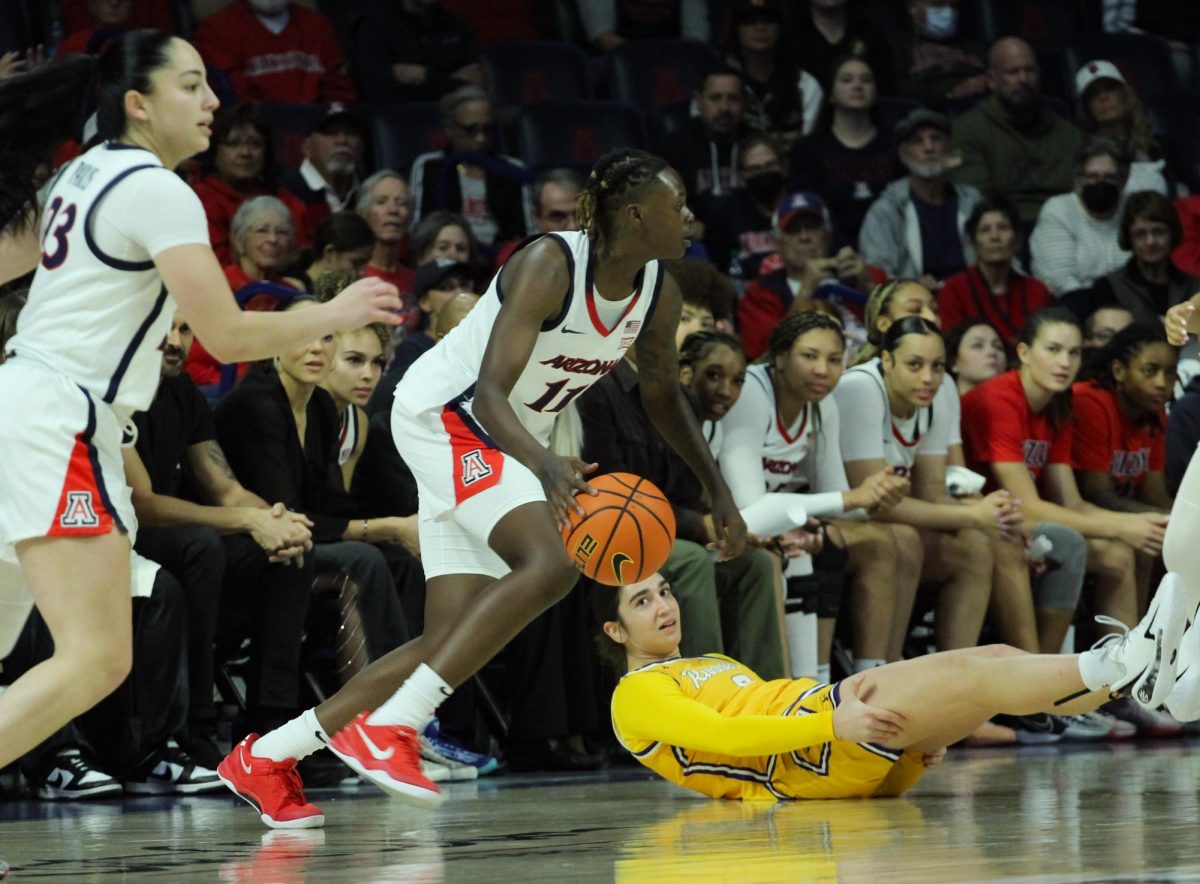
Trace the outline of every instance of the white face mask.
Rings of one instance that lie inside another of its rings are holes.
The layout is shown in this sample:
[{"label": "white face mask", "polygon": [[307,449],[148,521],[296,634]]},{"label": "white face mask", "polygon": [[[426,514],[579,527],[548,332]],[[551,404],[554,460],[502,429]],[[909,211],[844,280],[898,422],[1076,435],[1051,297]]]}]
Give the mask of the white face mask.
[{"label": "white face mask", "polygon": [[289,0],[248,0],[250,7],[256,14],[264,16],[276,16],[286,11]]},{"label": "white face mask", "polygon": [[922,29],[925,36],[936,40],[952,38],[956,33],[958,18],[958,8],[948,5],[932,5],[925,8],[925,23]]}]

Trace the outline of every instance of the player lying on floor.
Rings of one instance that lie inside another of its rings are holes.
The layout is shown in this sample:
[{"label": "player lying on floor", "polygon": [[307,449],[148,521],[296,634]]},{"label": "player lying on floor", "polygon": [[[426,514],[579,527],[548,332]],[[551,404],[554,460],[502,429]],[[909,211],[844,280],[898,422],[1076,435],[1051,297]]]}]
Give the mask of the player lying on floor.
[{"label": "player lying on floor", "polygon": [[1078,655],[1036,655],[1003,645],[956,650],[885,665],[829,685],[806,679],[764,681],[745,666],[721,654],[681,659],[679,609],[666,580],[659,574],[619,589],[597,588],[595,600],[604,632],[599,640],[603,655],[625,672],[612,698],[612,720],[618,739],[639,761],[669,781],[712,797],[751,799],[799,799],[896,796],[914,785],[927,767],[940,763],[948,747],[997,714],[1078,713],[1094,710],[1116,694],[1128,693],[1152,709],[1171,697],[1172,712],[1187,709],[1200,718],[1195,698],[1179,695],[1200,692],[1190,677],[1175,681],[1200,654],[1200,629],[1184,630],[1200,599],[1193,599],[1176,573],[1166,575],[1143,621],[1125,636],[1107,635],[1090,650]]}]

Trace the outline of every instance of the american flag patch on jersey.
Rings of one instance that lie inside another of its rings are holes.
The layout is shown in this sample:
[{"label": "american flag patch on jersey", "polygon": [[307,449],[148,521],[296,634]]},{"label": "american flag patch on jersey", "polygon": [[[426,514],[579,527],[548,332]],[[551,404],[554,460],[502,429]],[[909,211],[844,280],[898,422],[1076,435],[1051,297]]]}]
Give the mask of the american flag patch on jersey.
[{"label": "american flag patch on jersey", "polygon": [[636,335],[640,328],[641,324],[641,320],[630,320],[625,323],[624,334],[631,334]]}]

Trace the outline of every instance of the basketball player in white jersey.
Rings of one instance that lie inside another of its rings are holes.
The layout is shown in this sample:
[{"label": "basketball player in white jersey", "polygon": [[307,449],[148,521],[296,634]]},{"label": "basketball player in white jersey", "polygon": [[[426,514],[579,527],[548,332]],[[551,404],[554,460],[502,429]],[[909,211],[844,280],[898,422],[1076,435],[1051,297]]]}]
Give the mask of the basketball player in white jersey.
[{"label": "basketball player in white jersey", "polygon": [[[216,99],[206,84],[203,61],[189,43],[161,32],[139,31],[123,36],[98,62],[98,124],[104,142],[65,166],[49,185],[39,223],[40,260],[0,377],[0,560],[19,563],[29,590],[54,638],[55,656],[26,673],[0,696],[0,766],[6,765],[113,690],[129,671],[131,650],[130,549],[137,529],[119,451],[132,414],[149,406],[158,382],[161,345],[178,301],[186,310],[198,335],[223,362],[262,358],[327,332],[395,319],[401,302],[392,286],[365,280],[324,307],[289,314],[241,313],[209,244],[203,209],[197,197],[172,170],[183,160],[207,148]],[[0,126],[21,128],[21,120],[0,110]]]},{"label": "basketball player in white jersey", "polygon": [[[953,414],[936,400],[945,376],[945,345],[935,324],[920,316],[907,316],[892,323],[879,341],[880,355],[846,371],[833,393],[842,417],[839,443],[849,482],[860,481],[887,465],[911,481],[911,493],[879,518],[916,527],[923,552],[922,580],[938,586],[936,638],[940,651],[976,645],[992,593],[993,571],[1001,560],[993,557],[993,548],[1018,536],[1021,516],[1009,493],[1002,491],[962,504],[947,496],[945,473]],[[1030,652],[1038,650],[1027,563],[1018,547],[1006,560],[1016,570],[1010,577],[1023,580],[1024,592],[1009,604],[1001,618],[1003,626],[1019,612],[1027,614],[1018,631],[1001,636],[1006,641]],[[902,624],[893,636],[888,656],[900,655],[908,626]]]},{"label": "basketball player in white jersey", "polygon": [[372,664],[327,702],[261,738],[248,736],[219,767],[219,774],[273,826],[306,827],[323,824],[321,812],[303,801],[294,770],[296,760],[327,745],[362,776],[397,796],[428,805],[441,800],[436,786],[420,774],[417,736],[438,705],[542,611],[561,598],[579,578],[558,534],[577,493],[591,490],[583,477],[598,466],[551,453],[546,446],[555,415],[619,362],[636,340],[642,399],[657,428],[701,478],[713,499],[713,515],[722,556],[740,554],[746,530],[679,386],[675,335],[681,309],[681,293],[658,261],[683,254],[686,227],[692,218],[679,175],[659,158],[637,150],[619,150],[599,159],[581,195],[578,210],[582,231],[548,234],[525,244],[509,260],[467,318],[411,367],[396,391],[391,422],[396,445],[418,481],[420,543],[428,584],[425,635]]}]

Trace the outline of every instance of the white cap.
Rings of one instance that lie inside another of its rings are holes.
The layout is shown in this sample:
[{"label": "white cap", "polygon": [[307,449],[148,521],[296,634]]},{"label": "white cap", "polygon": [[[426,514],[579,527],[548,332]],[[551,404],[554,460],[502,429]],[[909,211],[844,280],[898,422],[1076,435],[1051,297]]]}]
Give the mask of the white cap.
[{"label": "white cap", "polygon": [[1106,60],[1095,60],[1087,63],[1080,68],[1075,77],[1077,96],[1081,97],[1094,82],[1101,79],[1109,79],[1114,80],[1122,84],[1127,84],[1125,79],[1115,64]]}]

